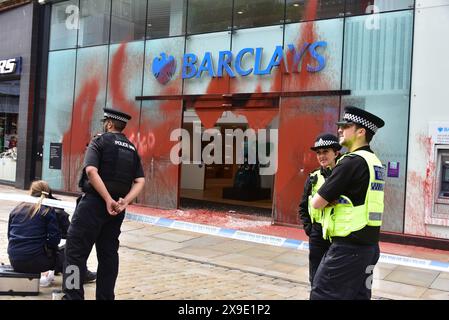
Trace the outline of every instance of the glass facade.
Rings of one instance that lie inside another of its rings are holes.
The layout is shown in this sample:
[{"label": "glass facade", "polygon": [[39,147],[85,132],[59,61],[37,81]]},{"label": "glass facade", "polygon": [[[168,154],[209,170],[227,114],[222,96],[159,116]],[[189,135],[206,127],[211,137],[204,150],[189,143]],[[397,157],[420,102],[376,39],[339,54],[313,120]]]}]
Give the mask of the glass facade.
[{"label": "glass facade", "polygon": [[[79,0],[56,3],[52,7],[43,172],[43,178],[50,181],[53,188],[75,191],[84,149],[89,140],[100,128],[101,109],[106,106],[131,112],[136,122],[131,124],[127,133],[135,140],[145,130],[148,144],[156,137],[146,125],[157,126],[155,122],[141,120],[156,111],[164,115],[166,104],[175,117],[179,117],[179,103],[169,104],[136,101],[135,96],[226,94],[235,93],[249,94],[306,91],[351,90],[351,95],[338,97],[338,105],[332,100],[332,112],[341,113],[345,105],[355,105],[392,120],[379,133],[373,141],[373,147],[386,167],[399,165],[399,177],[387,177],[390,190],[386,194],[386,207],[390,214],[386,217],[385,230],[402,232],[410,87],[413,15],[414,1],[288,0],[217,0],[153,0]],[[149,153],[145,157],[145,170],[153,174],[156,166],[162,166],[167,157],[164,153],[154,157]],[[66,29],[66,19],[72,15],[74,7],[79,6],[79,29]],[[62,170],[54,166],[49,153],[62,143]],[[183,58],[186,52],[197,58],[193,65],[196,70],[190,78]],[[287,101],[286,111],[307,100],[293,98]],[[315,116],[320,118],[327,107],[321,103]],[[307,104],[309,112],[314,100],[310,99]],[[141,204],[152,197],[147,195],[141,199]],[[208,118],[203,111],[202,120]],[[68,119],[62,123],[55,119]]]},{"label": "glass facade", "polygon": [[233,0],[219,0],[215,1],[203,0],[189,0],[188,5],[187,34],[193,34],[211,32],[223,31],[232,29],[232,8]]},{"label": "glass facade", "polygon": [[87,46],[100,45],[109,43],[111,11],[111,0],[80,0],[80,18],[79,22],[80,24],[78,38],[78,46],[83,47]]},{"label": "glass facade", "polygon": [[79,27],[79,0],[72,0],[60,3],[57,3],[52,6],[51,21],[50,50],[66,49],[71,48],[75,48],[77,44],[77,31]]},{"label": "glass facade", "polygon": [[262,0],[235,0],[233,14],[234,28],[250,28],[273,25],[284,23],[284,1]]},{"label": "glass facade", "polygon": [[125,41],[141,40],[145,39],[146,20],[147,0],[112,0],[111,32],[111,43],[117,43]]},{"label": "glass facade", "polygon": [[387,169],[393,165],[399,166],[399,176],[387,174],[386,178],[385,205],[387,214],[384,219],[384,224],[388,226],[390,231],[401,232],[403,227],[403,216],[405,200],[405,190],[408,126],[410,95],[411,61],[413,14],[412,10],[380,14],[379,28],[366,31],[364,16],[348,18],[346,22],[343,76],[343,88],[349,88],[352,92],[350,96],[343,96],[342,105],[353,105],[373,113],[384,119],[388,119],[385,126],[376,135],[371,145]]},{"label": "glass facade", "polygon": [[186,10],[186,0],[154,0],[148,2],[148,12],[147,35],[147,39],[170,37],[177,36],[185,34]]}]

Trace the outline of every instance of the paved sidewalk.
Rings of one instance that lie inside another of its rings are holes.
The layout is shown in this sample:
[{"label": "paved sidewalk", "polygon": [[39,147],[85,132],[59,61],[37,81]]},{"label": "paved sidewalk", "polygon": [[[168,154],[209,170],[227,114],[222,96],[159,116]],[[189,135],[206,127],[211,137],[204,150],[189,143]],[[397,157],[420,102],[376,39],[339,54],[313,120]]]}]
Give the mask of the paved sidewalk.
[{"label": "paved sidewalk", "polygon": [[[116,287],[116,299],[123,299],[251,299],[307,299],[309,294],[308,275],[308,252],[299,250],[260,244],[150,225],[126,220],[122,228],[120,255],[120,271]],[[449,300],[449,273],[380,263],[375,267],[373,289],[374,299],[442,299]],[[0,206],[0,262],[8,263],[6,251],[7,244],[6,233],[8,213],[17,203],[10,201],[3,201]],[[39,297],[0,297],[0,299],[51,299],[51,291],[60,287],[62,277],[58,277],[52,288],[42,288]],[[86,289],[86,299],[93,299],[95,294],[95,284],[87,284]],[[446,261],[448,253],[435,252],[432,256],[433,260]],[[0,186],[0,192],[22,193],[26,192],[12,188]],[[95,270],[96,260],[94,252],[90,257],[88,263],[89,268]],[[59,197],[68,201],[74,201],[73,197]]]}]

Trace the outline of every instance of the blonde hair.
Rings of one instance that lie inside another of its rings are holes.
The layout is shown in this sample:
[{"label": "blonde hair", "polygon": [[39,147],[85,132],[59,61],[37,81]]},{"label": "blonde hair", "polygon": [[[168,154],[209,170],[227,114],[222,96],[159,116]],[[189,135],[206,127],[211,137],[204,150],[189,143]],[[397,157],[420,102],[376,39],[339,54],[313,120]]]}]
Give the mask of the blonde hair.
[{"label": "blonde hair", "polygon": [[[46,198],[48,197],[51,192],[50,188],[47,182],[42,180],[38,180],[33,182],[32,183],[29,190],[30,195],[34,197],[39,197],[39,199],[37,203],[32,207],[31,207],[29,212],[27,216],[31,219],[36,215],[36,213],[40,211],[42,205],[42,201]],[[48,206],[42,213],[43,217],[47,214],[50,209]]]}]

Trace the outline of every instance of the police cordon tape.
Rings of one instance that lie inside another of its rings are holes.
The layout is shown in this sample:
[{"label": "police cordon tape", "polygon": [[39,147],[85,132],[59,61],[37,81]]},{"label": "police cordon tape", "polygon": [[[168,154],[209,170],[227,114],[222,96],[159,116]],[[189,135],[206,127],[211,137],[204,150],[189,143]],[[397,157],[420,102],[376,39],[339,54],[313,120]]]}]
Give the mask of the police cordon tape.
[{"label": "police cordon tape", "polygon": [[[157,226],[170,228],[187,231],[194,232],[240,240],[294,249],[308,251],[309,247],[309,243],[305,241],[274,236],[258,234],[249,232],[206,225],[180,221],[164,218],[145,215],[130,212],[126,212],[126,218],[133,221],[140,222]],[[449,263],[389,254],[381,253],[380,255],[379,262],[390,264],[400,265],[445,272],[449,272]]]},{"label": "police cordon tape", "polygon": [[[181,221],[129,212],[127,212],[125,217],[129,220],[157,226],[187,231],[245,241],[282,247],[299,250],[308,251],[309,247],[308,242],[299,240],[260,234],[238,230]],[[445,272],[449,272],[449,263],[431,260],[381,253],[380,255],[379,262],[383,263],[399,265],[419,268]],[[19,194],[5,193],[0,193],[0,200],[19,202],[37,203],[39,198]],[[63,209],[70,213],[74,212],[76,204],[72,202],[47,199],[44,199],[42,204]]]}]

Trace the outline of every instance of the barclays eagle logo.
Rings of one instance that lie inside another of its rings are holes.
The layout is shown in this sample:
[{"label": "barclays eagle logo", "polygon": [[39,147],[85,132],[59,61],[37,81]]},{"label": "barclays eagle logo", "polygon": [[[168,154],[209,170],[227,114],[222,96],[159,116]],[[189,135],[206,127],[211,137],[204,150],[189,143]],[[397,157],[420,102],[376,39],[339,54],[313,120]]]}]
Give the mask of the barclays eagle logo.
[{"label": "barclays eagle logo", "polygon": [[170,81],[174,74],[176,70],[176,61],[173,56],[168,56],[164,53],[160,53],[160,57],[156,57],[153,59],[152,68],[153,75],[154,75],[158,82],[164,85]]}]

